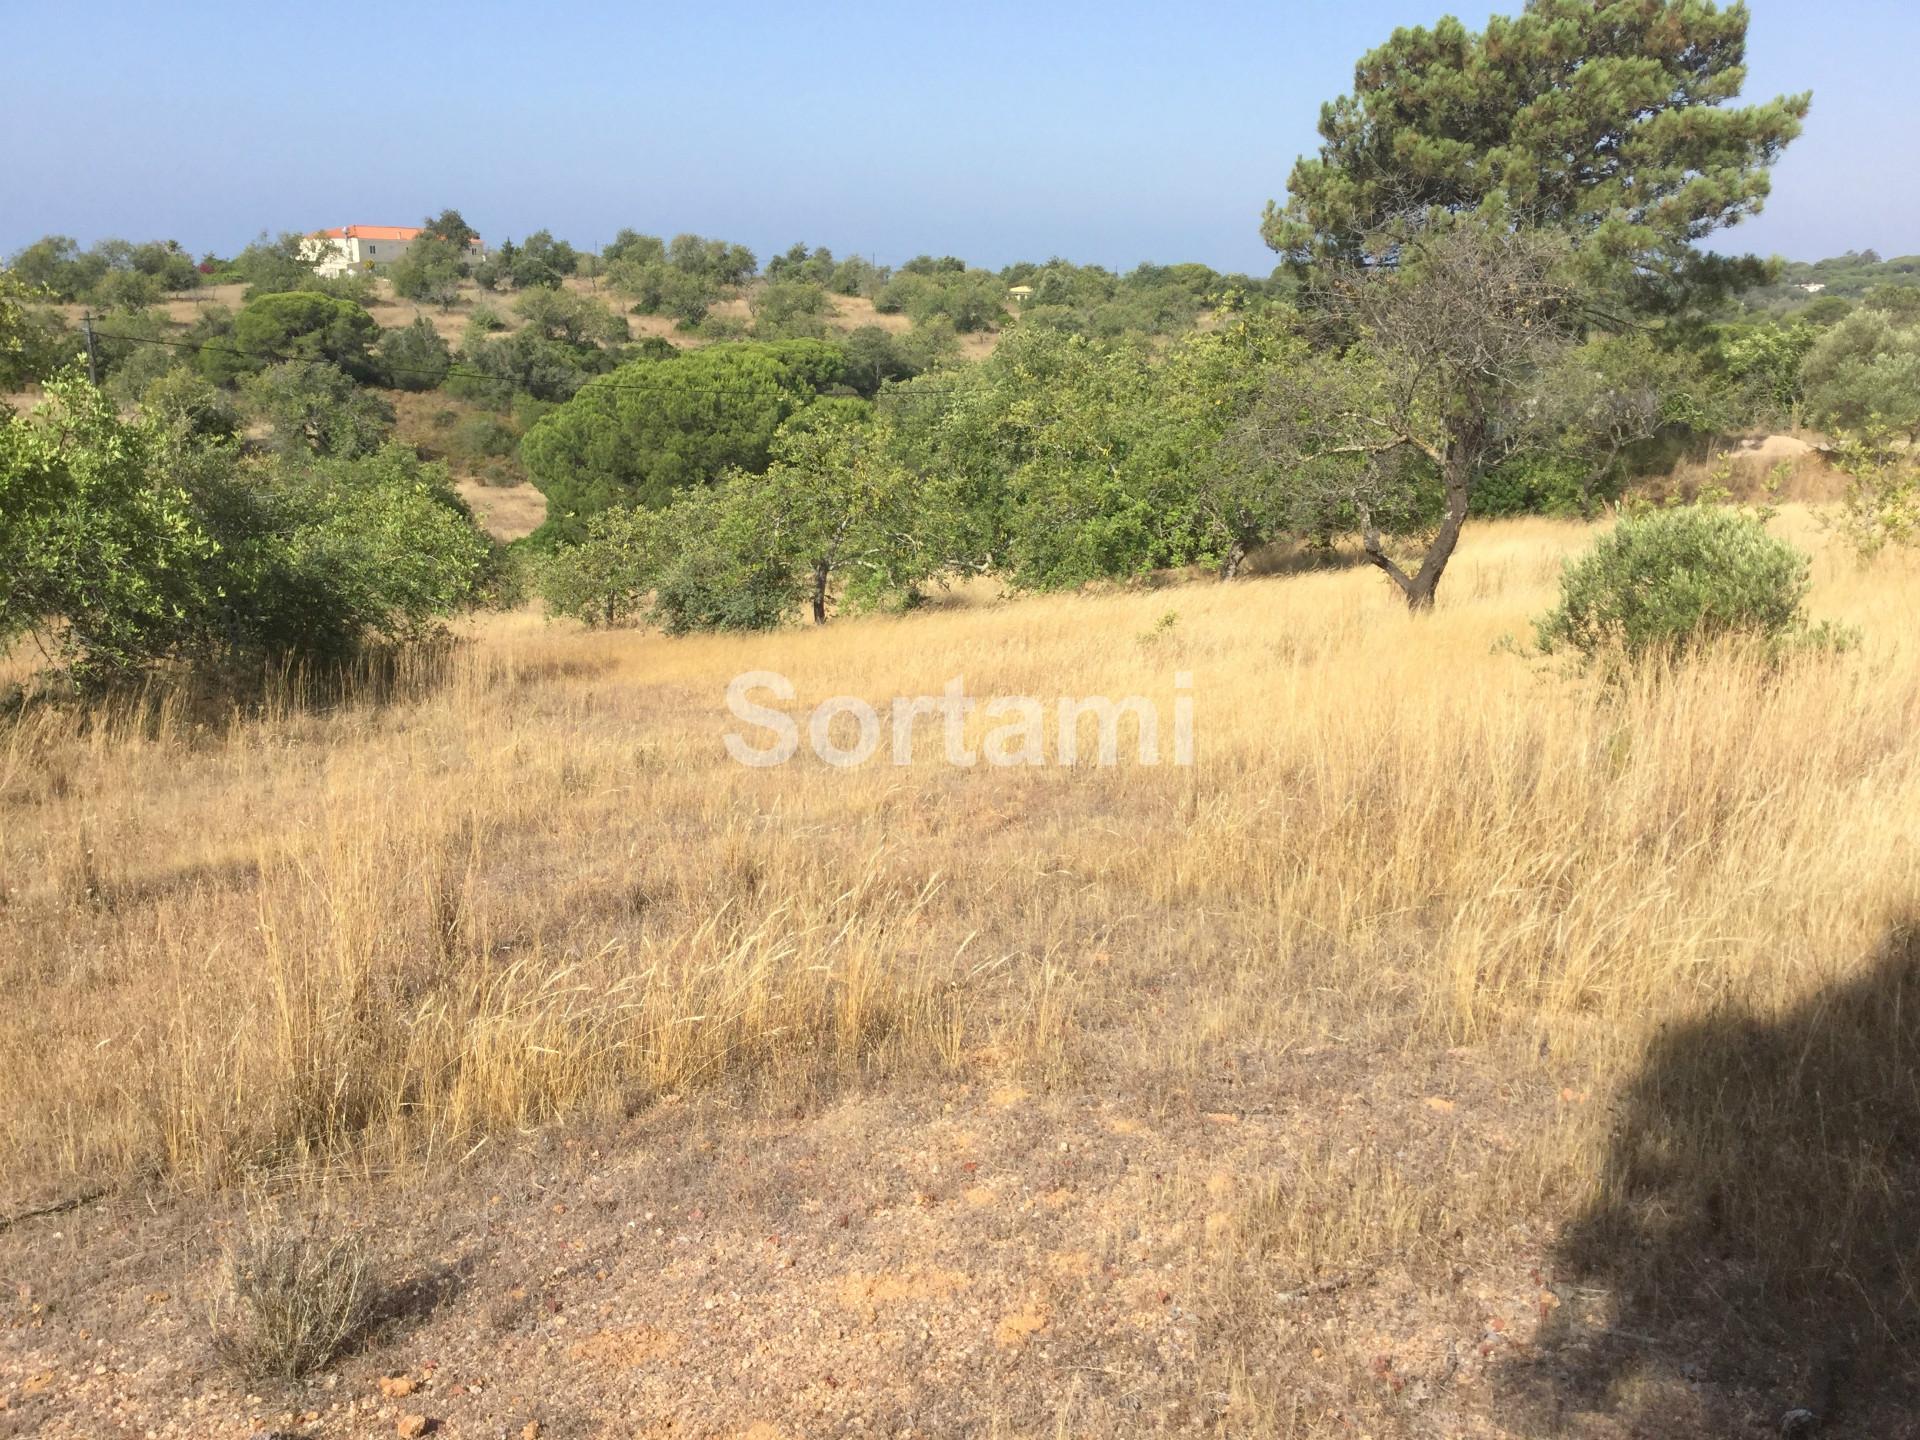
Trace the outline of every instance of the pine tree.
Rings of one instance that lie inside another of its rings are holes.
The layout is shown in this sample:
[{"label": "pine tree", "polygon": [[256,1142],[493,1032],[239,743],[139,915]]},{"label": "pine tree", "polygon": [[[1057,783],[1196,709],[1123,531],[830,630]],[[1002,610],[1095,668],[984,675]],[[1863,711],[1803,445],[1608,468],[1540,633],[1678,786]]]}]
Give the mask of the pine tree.
[{"label": "pine tree", "polygon": [[1518,17],[1493,17],[1478,34],[1450,16],[1430,28],[1401,29],[1356,66],[1354,92],[1322,107],[1320,155],[1296,162],[1285,206],[1268,203],[1262,229],[1268,244],[1299,265],[1323,259],[1359,263],[1393,254],[1395,244],[1442,212],[1484,211],[1518,227],[1560,229],[1571,237],[1590,277],[1636,307],[1673,306],[1703,290],[1758,277],[1759,263],[1719,261],[1692,248],[1705,235],[1759,211],[1768,193],[1768,167],[1800,130],[1811,95],[1787,96],[1749,107],[1733,107],[1744,80],[1748,9],[1698,0],[1531,0]]}]

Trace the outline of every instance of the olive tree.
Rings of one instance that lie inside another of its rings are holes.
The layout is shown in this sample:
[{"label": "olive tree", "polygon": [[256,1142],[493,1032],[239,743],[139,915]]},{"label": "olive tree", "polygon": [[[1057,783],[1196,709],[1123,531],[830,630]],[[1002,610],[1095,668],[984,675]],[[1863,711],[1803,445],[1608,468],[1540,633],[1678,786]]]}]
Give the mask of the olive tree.
[{"label": "olive tree", "polygon": [[773,460],[762,474],[739,472],[726,480],[726,502],[745,510],[776,553],[787,555],[803,580],[811,616],[818,626],[827,623],[831,584],[842,580],[856,602],[909,593],[930,574],[932,566],[921,528],[926,499],[919,477],[893,451],[889,426],[875,422],[865,401],[840,399],[819,401],[783,426],[772,446]]},{"label": "olive tree", "polygon": [[[1574,291],[1564,272],[1565,244],[1555,236],[1462,220],[1408,239],[1394,267],[1342,267],[1324,281],[1325,316],[1336,335],[1350,336],[1345,348],[1276,374],[1255,418],[1258,451],[1270,472],[1293,490],[1289,507],[1301,527],[1357,529],[1366,559],[1393,580],[1411,610],[1430,609],[1481,482],[1491,468],[1543,437],[1539,387],[1571,345]],[[1414,569],[1403,569],[1381,537],[1425,519],[1419,491],[1424,482],[1437,490],[1437,511]]]}]

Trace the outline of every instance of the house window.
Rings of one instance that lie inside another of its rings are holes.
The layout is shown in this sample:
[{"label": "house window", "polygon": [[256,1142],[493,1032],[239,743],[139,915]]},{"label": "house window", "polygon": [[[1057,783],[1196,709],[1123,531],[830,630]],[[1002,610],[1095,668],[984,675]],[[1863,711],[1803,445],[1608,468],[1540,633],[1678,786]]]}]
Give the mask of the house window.
[{"label": "house window", "polygon": [[370,242],[367,247],[367,251],[370,256],[375,253],[376,247]]}]

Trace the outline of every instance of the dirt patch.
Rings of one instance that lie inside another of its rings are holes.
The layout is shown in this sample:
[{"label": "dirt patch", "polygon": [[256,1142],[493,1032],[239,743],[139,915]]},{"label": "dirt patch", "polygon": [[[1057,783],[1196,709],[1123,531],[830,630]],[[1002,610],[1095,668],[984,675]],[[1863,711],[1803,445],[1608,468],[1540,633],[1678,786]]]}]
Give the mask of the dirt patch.
[{"label": "dirt patch", "polygon": [[1809,433],[1773,433],[1744,437],[1721,444],[1704,459],[1683,461],[1667,475],[1648,477],[1634,488],[1656,502],[1675,497],[1690,501],[1704,493],[1725,492],[1741,502],[1824,504],[1844,497],[1848,478],[1831,464],[1824,437]]},{"label": "dirt patch", "polygon": [[498,540],[509,542],[533,533],[546,520],[547,498],[534,485],[492,486],[469,479],[456,481],[455,488],[483,528]]},{"label": "dirt patch", "polygon": [[[0,1265],[19,1291],[0,1328],[0,1435],[93,1436],[104,1422],[165,1438],[290,1429],[310,1440],[388,1432],[412,1414],[456,1434],[739,1436],[890,1433],[1141,1434],[1261,1433],[1260,1410],[1284,1393],[1301,1433],[1535,1435],[1530,1410],[1512,1404],[1508,1371],[1563,1320],[1549,1234],[1511,1216],[1441,1254],[1403,1248],[1384,1231],[1308,1273],[1247,1198],[1319,1173],[1315,1137],[1331,1123],[1406,1173],[1488,1164],[1513,1132],[1563,1107],[1544,1076],[1520,1084],[1455,1053],[1380,1069],[1361,1056],[1325,1052],[1188,1092],[1156,1116],[1096,1090],[1054,1091],[1012,1108],[965,1084],[914,1096],[854,1095],[804,1116],[762,1114],[727,1103],[669,1107],[612,1135],[544,1139],[486,1170],[408,1190],[364,1186],[336,1205],[388,1245],[388,1268],[458,1270],[469,1282],[390,1324],[328,1376],[301,1387],[234,1384],[211,1366],[201,1330],[214,1253],[236,1217],[219,1203],[124,1201],[0,1237]],[[1686,1435],[1703,1386],[1739,1399],[1744,1380],[1640,1377],[1646,1416],[1666,1405],[1675,1424],[1631,1433]],[[1570,1413],[1557,1433],[1597,1439],[1625,1434],[1604,1413]],[[1457,1102],[1443,1126],[1422,1097],[1438,1071]],[[972,1205],[965,1182],[988,1168],[1004,1206]],[[1336,1234],[1348,1222],[1333,1212],[1288,1219]],[[1258,1354],[1261,1370],[1234,1378],[1228,1353]]]}]

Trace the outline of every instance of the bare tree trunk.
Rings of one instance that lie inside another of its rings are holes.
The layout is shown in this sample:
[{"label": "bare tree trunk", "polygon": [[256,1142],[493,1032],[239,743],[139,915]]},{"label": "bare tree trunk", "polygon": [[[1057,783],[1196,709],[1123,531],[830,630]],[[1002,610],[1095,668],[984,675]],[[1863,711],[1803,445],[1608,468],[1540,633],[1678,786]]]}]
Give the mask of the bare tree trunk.
[{"label": "bare tree trunk", "polygon": [[1594,483],[1609,476],[1623,447],[1620,443],[1610,445],[1605,461],[1596,468],[1590,467],[1583,471],[1580,495],[1580,507],[1582,519],[1591,523],[1594,517]]},{"label": "bare tree trunk", "polygon": [[814,571],[814,585],[812,599],[812,614],[815,625],[824,625],[827,621],[827,601],[828,567],[824,560],[815,562]]},{"label": "bare tree trunk", "polygon": [[1446,512],[1419,569],[1403,589],[1410,611],[1430,611],[1434,606],[1439,582],[1454,551],[1467,514],[1470,488],[1466,472],[1457,469],[1450,456],[1446,481]]},{"label": "bare tree trunk", "polygon": [[1219,577],[1222,582],[1228,582],[1236,578],[1244,563],[1248,552],[1248,547],[1245,541],[1239,538],[1234,538],[1221,564]]},{"label": "bare tree trunk", "polygon": [[1485,454],[1483,423],[1476,419],[1462,422],[1447,447],[1441,467],[1445,498],[1445,513],[1416,573],[1409,577],[1381,552],[1377,536],[1370,532],[1365,536],[1368,558],[1388,572],[1399,585],[1410,610],[1418,614],[1434,608],[1438,585],[1455,549],[1468,512],[1472,486]]}]

